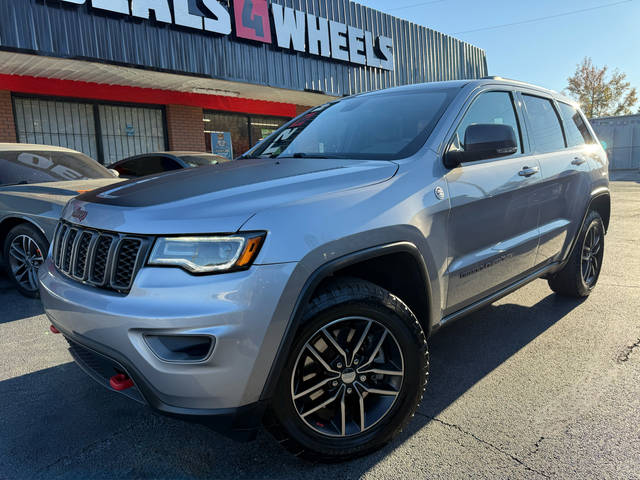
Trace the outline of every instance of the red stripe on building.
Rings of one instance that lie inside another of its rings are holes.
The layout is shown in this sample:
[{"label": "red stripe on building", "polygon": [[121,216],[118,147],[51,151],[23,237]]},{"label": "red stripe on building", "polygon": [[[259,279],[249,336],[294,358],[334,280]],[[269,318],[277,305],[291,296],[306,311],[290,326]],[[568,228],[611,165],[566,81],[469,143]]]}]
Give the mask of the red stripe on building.
[{"label": "red stripe on building", "polygon": [[183,92],[148,88],[114,85],[39,77],[0,74],[0,90],[6,90],[17,93],[109,101],[117,102],[167,105],[171,104],[200,107],[207,110],[216,110],[251,114],[290,117],[296,116],[296,105],[276,102]]}]

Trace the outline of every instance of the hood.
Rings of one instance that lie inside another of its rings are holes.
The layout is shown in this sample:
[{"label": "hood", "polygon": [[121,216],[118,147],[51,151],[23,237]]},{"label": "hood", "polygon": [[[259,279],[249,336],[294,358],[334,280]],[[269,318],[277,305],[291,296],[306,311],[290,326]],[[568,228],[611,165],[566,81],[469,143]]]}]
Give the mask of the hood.
[{"label": "hood", "polygon": [[[240,160],[223,164],[176,171],[129,181],[96,190],[77,197],[65,208],[64,217],[77,224],[79,217],[83,217],[82,225],[129,233],[151,234],[235,232],[253,215],[259,211],[279,205],[303,201],[312,201],[313,197],[365,186],[384,181],[392,177],[398,168],[395,163],[387,161],[316,159],[299,159]],[[73,209],[83,209],[86,213],[78,211],[73,218]]]},{"label": "hood", "polygon": [[0,187],[0,193],[35,198],[63,205],[67,203],[70,197],[74,197],[82,193],[111,185],[123,181],[115,176],[114,178],[92,179],[26,184],[13,185]]}]

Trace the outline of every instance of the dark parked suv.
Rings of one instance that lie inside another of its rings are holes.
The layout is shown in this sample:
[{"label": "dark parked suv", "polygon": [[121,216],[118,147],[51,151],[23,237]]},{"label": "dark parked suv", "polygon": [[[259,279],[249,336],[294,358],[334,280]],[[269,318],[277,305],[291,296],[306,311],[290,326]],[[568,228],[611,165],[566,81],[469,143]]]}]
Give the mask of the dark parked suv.
[{"label": "dark parked suv", "polygon": [[493,78],[410,86],[349,97],[313,109],[286,124],[235,162],[179,171],[96,190],[70,201],[63,213],[47,261],[40,271],[41,296],[54,330],[64,334],[79,365],[98,381],[164,413],[205,421],[238,437],[251,438],[262,419],[285,447],[298,454],[320,460],[342,460],[367,453],[385,444],[408,423],[424,394],[429,366],[427,338],[447,323],[496,300],[535,279],[544,277],[556,293],[579,298],[589,295],[598,280],[610,210],[607,157],[576,104],[558,94],[527,84]]}]

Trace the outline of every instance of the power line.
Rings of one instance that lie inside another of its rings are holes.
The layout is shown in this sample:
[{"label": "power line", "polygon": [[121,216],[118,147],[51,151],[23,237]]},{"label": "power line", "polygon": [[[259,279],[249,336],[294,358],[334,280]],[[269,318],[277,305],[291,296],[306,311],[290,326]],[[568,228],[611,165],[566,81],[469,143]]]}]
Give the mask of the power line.
[{"label": "power line", "polygon": [[500,28],[530,23],[577,14],[581,13],[628,3],[635,1],[633,0],[624,0],[620,1],[598,6],[576,10],[571,11],[559,14],[551,15],[515,22],[474,29],[465,31],[455,32],[454,35],[464,34],[495,29]]},{"label": "power line", "polygon": [[441,3],[445,1],[446,0],[430,0],[432,1],[423,2],[415,4],[405,6],[390,8],[384,9],[387,11],[391,11],[402,10],[416,7],[420,6],[424,6],[437,3]]}]

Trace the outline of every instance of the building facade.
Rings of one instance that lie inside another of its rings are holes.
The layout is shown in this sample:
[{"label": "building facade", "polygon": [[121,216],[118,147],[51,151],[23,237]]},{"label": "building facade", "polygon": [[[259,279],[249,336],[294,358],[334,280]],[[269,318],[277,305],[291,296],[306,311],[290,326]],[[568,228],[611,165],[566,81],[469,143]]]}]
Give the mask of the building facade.
[{"label": "building facade", "polygon": [[52,144],[80,150],[106,165],[131,155],[164,149],[210,151],[213,143],[230,139],[235,156],[242,153],[291,118],[312,106],[346,95],[413,83],[482,77],[487,74],[486,56],[481,49],[446,35],[346,0],[0,0],[0,137],[0,141]]},{"label": "building facade", "polygon": [[599,139],[603,144],[607,152],[609,160],[610,170],[640,170],[640,114],[634,115],[612,117],[606,117],[591,119],[590,122]]}]

